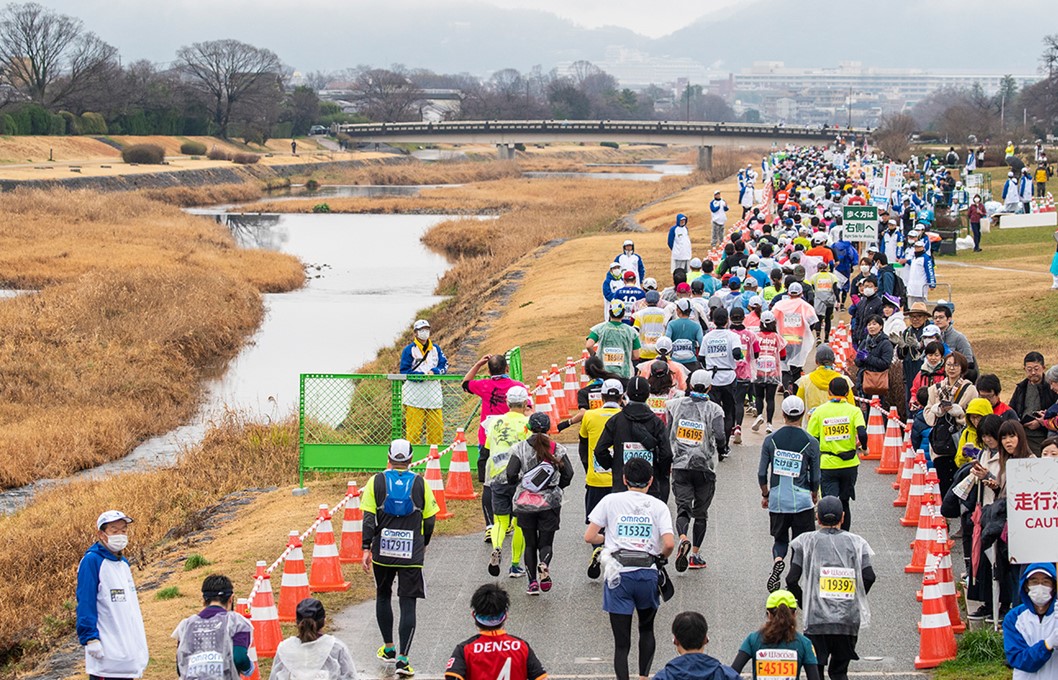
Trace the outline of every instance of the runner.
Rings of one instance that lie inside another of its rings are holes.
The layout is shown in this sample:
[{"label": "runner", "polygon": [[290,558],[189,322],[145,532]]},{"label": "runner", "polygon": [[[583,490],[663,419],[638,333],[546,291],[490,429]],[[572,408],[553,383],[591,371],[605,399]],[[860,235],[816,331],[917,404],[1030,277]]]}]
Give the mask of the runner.
[{"label": "runner", "polygon": [[709,641],[707,620],[700,613],[688,611],[676,615],[672,625],[673,643],[679,655],[654,676],[654,680],[735,680],[739,677],[737,672],[703,651]]},{"label": "runner", "polygon": [[[675,566],[677,572],[705,568],[707,564],[699,552],[707,530],[708,512],[716,487],[716,461],[719,453],[727,447],[724,414],[721,407],[709,398],[710,380],[709,371],[697,370],[690,377],[690,392],[687,396],[667,401],[669,443],[673,454],[672,486],[677,505],[676,530],[680,541]],[[687,536],[692,517],[694,521],[692,541]]]},{"label": "runner", "polygon": [[528,439],[518,442],[511,450],[506,472],[507,484],[516,485],[513,500],[513,512],[524,534],[525,540],[525,570],[528,581],[527,595],[533,595],[549,592],[552,586],[550,571],[555,533],[559,530],[563,490],[569,485],[573,476],[573,468],[567,456],[565,447],[553,441],[546,434],[552,425],[546,413],[534,413],[529,418],[528,424],[531,434]]},{"label": "runner", "polygon": [[629,325],[622,323],[625,313],[625,304],[619,300],[612,300],[609,304],[609,320],[596,325],[589,332],[585,345],[590,352],[601,354],[605,368],[626,378],[633,376],[633,363],[638,362],[641,345],[638,333]]},{"label": "runner", "polygon": [[671,315],[660,307],[660,294],[656,291],[647,291],[645,295],[645,302],[647,306],[632,314],[632,324],[639,334],[641,346],[640,359],[644,361],[655,359],[658,355],[656,344],[658,339],[664,336],[666,326]]},{"label": "runner", "polygon": [[730,330],[739,336],[743,356],[736,362],[736,379],[734,387],[734,428],[732,434],[732,442],[739,446],[742,442],[741,424],[744,418],[747,395],[751,396],[751,388],[754,378],[754,371],[759,345],[755,333],[747,329],[744,324],[746,315],[742,309],[736,308],[731,311],[730,318],[731,325]]},{"label": "runner", "polygon": [[813,307],[802,298],[804,288],[800,283],[795,282],[788,285],[788,296],[771,306],[771,310],[776,319],[778,332],[783,336],[787,343],[787,361],[789,368],[789,379],[783,382],[790,387],[800,378],[807,359],[813,351],[815,336],[812,329],[818,322],[818,318]]},{"label": "runner", "polygon": [[230,610],[234,587],[227,576],[213,574],[204,579],[201,590],[204,606],[203,610],[181,621],[171,635],[177,642],[177,666],[178,676],[186,680],[206,680],[213,677],[212,673],[216,668],[222,672],[222,677],[234,680],[241,675],[249,675],[254,668],[254,663],[248,655],[251,644],[252,627],[249,621],[240,614]]},{"label": "runner", "polygon": [[[740,336],[727,328],[729,318],[728,311],[721,306],[713,310],[712,321],[717,327],[704,336],[700,352],[705,370],[710,371],[711,398],[722,407],[725,418],[725,447],[736,425],[740,426],[741,422],[736,422],[735,389],[737,362],[743,358]],[[724,460],[730,452],[722,450],[720,460]]]},{"label": "runner", "polygon": [[607,420],[594,450],[595,458],[604,469],[612,470],[612,490],[616,492],[624,491],[623,468],[632,458],[641,458],[651,465],[653,482],[648,493],[666,503],[669,496],[669,481],[672,458],[667,431],[661,421],[645,403],[650,394],[648,381],[638,376],[629,381],[626,391],[627,402],[620,412]]},{"label": "runner", "polygon": [[[611,492],[613,485],[611,471],[600,464],[595,456],[596,446],[606,424],[611,417],[621,411],[620,401],[625,390],[621,382],[615,379],[607,379],[599,386],[597,394],[590,410],[585,411],[580,426],[579,453],[582,464],[585,470],[585,521],[600,500]],[[588,568],[588,578],[597,579],[601,572],[601,547],[594,550]]]},{"label": "runner", "polygon": [[647,379],[650,393],[646,403],[653,413],[661,420],[664,425],[668,424],[666,408],[666,404],[669,400],[683,396],[684,390],[678,388],[674,383],[671,372],[667,363],[659,360],[645,365],[648,373]]},{"label": "runner", "polygon": [[768,311],[761,314],[761,330],[757,336],[759,350],[755,364],[754,397],[757,416],[752,425],[752,431],[757,432],[762,424],[766,424],[766,434],[772,434],[772,424],[775,408],[775,396],[782,379],[782,365],[786,356],[786,340],[776,332],[776,319],[772,312]]},{"label": "runner", "polygon": [[654,620],[660,604],[658,563],[671,555],[675,545],[671,515],[665,503],[647,494],[653,483],[651,467],[643,458],[631,458],[623,468],[622,487],[628,490],[610,494],[601,501],[591,513],[584,540],[591,545],[605,545],[602,559],[606,572],[606,580],[603,591],[603,610],[608,613],[614,637],[614,671],[618,680],[629,680],[628,657],[630,651],[633,613],[638,616],[639,642],[639,677],[645,680],[649,676],[655,650]]},{"label": "runner", "polygon": [[491,418],[489,422],[486,443],[491,454],[488,460],[483,490],[489,490],[491,509],[495,518],[489,538],[493,548],[488,567],[489,574],[494,577],[499,575],[504,540],[508,532],[512,531],[512,555],[509,578],[523,577],[525,571],[520,565],[524,550],[524,536],[517,520],[512,518],[512,507],[514,487],[506,482],[506,472],[511,450],[515,445],[529,436],[528,425],[528,414],[532,410],[528,391],[523,386],[514,386],[507,391],[506,402],[509,409],[507,413]]},{"label": "runner", "polygon": [[[434,527],[434,517],[439,511],[433,492],[421,477],[409,470],[412,457],[412,446],[407,440],[397,439],[390,444],[388,455],[390,469],[370,477],[359,502],[363,515],[362,539],[364,571],[373,573],[376,586],[376,616],[383,642],[376,655],[385,663],[395,663],[395,674],[404,677],[413,676],[415,672],[408,659],[416,624],[416,602],[426,596],[422,570],[425,550],[431,539]],[[394,580],[399,582],[397,592],[400,611],[399,651],[393,642],[394,619],[391,600]]]},{"label": "runner", "polygon": [[855,499],[855,487],[860,461],[857,449],[865,449],[867,442],[866,426],[861,409],[847,402],[849,387],[846,377],[842,376],[832,380],[829,387],[829,401],[816,408],[808,423],[807,433],[819,441],[821,477],[821,490],[824,495],[840,498],[843,508],[841,528],[847,531],[851,524],[851,512],[850,501]]},{"label": "runner", "polygon": [[770,532],[774,540],[772,549],[773,569],[767,583],[768,592],[773,592],[779,588],[781,575],[784,569],[791,533],[793,538],[814,529],[813,511],[818,495],[820,480],[819,443],[802,429],[801,424],[805,411],[805,404],[798,396],[784,398],[782,405],[784,426],[766,437],[761,448],[758,476],[762,497],[762,508],[769,510]]},{"label": "runner", "polygon": [[[821,674],[826,667],[831,680],[847,680],[849,663],[859,658],[855,650],[860,630],[870,624],[870,611],[866,597],[876,579],[871,562],[873,551],[863,537],[841,530],[843,501],[833,496],[826,496],[819,501],[816,511],[820,526],[819,530],[800,535],[791,542],[791,568],[786,581],[787,587],[804,607],[805,635],[812,641]],[[798,585],[803,576],[804,590]]]},{"label": "runner", "polygon": [[307,598],[298,603],[295,614],[296,618],[297,634],[282,641],[277,648],[269,680],[300,680],[307,677],[317,680],[358,680],[357,670],[345,643],[331,635],[322,633],[327,618],[323,604],[315,598]]},{"label": "runner", "polygon": [[484,584],[477,589],[471,599],[471,613],[478,631],[477,635],[457,645],[448,662],[444,676],[447,680],[493,680],[497,678],[508,680],[546,680],[548,676],[536,655],[527,642],[506,633],[504,626],[507,620],[510,602],[507,592],[495,584]]},{"label": "runner", "polygon": [[801,377],[797,382],[797,396],[804,401],[807,413],[811,416],[815,409],[829,400],[830,396],[829,388],[832,381],[837,378],[843,378],[849,385],[846,401],[850,404],[855,404],[851,380],[835,369],[834,365],[836,360],[835,354],[829,345],[821,345],[816,349],[815,356],[816,368],[808,374]]},{"label": "runner", "polygon": [[749,634],[740,647],[732,666],[737,673],[741,673],[746,664],[752,662],[751,670],[753,680],[765,680],[769,678],[799,678],[803,668],[807,680],[823,680],[812,642],[797,631],[797,600],[792,593],[786,590],[776,590],[767,597],[765,623],[759,630]]},{"label": "runner", "polygon": [[[466,392],[481,398],[480,424],[478,430],[478,452],[477,465],[478,481],[484,484],[486,480],[486,467],[490,452],[486,441],[487,437],[486,428],[489,419],[506,413],[509,409],[506,395],[512,387],[526,387],[521,383],[511,379],[508,373],[508,364],[505,356],[500,354],[482,356],[466,373],[462,382],[462,389]],[[485,485],[482,490],[481,503],[486,526],[486,541],[488,541],[493,523],[493,512],[490,485]],[[475,379],[481,369],[487,364],[490,378],[484,379]]]}]

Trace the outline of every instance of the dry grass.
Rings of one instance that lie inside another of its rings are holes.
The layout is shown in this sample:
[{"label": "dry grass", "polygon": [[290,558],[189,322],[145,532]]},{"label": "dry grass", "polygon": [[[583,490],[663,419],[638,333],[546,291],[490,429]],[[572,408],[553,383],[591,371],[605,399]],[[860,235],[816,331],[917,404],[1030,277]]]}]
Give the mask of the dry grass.
[{"label": "dry grass", "polygon": [[371,163],[359,167],[322,169],[305,176],[303,180],[314,179],[322,184],[378,185],[453,184],[461,184],[516,177],[522,174],[518,164],[510,161],[490,161],[484,162],[462,161],[450,161],[426,163],[413,160],[407,163],[396,164]]},{"label": "dry grass", "polygon": [[198,187],[186,186],[169,187],[160,189],[147,189],[139,192],[144,196],[152,200],[181,207],[187,207],[205,205],[213,205],[252,201],[257,200],[264,195],[264,187],[248,182],[240,183],[211,185]]}]

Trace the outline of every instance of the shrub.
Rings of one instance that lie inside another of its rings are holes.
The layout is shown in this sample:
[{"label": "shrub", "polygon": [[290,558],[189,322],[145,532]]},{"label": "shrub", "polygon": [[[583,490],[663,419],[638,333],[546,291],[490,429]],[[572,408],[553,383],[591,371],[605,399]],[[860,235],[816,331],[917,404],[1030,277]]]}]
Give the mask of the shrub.
[{"label": "shrub", "polygon": [[65,118],[58,114],[48,114],[49,124],[49,128],[47,134],[53,136],[62,136],[66,134],[67,128],[67,122]]},{"label": "shrub", "polygon": [[526,151],[526,146],[522,143],[517,143],[514,146],[515,151],[524,152]]},{"label": "shrub", "polygon": [[246,164],[246,165],[258,163],[261,157],[260,155],[251,153],[244,153],[240,152],[238,153],[232,154],[231,159],[235,164]]},{"label": "shrub", "polygon": [[305,186],[306,190],[311,191],[317,191],[320,187],[319,182],[315,179],[310,179],[306,181]]},{"label": "shrub", "polygon": [[162,589],[157,592],[155,596],[157,600],[170,600],[182,596],[182,594],[177,586],[171,586]]},{"label": "shrub", "polygon": [[330,213],[331,211],[329,204],[325,203],[314,205],[311,212],[316,213]]},{"label": "shrub", "polygon": [[211,160],[217,161],[221,160],[225,161],[232,160],[230,155],[226,150],[216,148],[215,146],[209,150],[206,157]]},{"label": "shrub", "polygon": [[180,151],[182,155],[199,156],[206,155],[207,151],[205,144],[198,142],[189,140],[182,143],[180,147]]},{"label": "shrub", "polygon": [[2,113],[0,116],[0,135],[6,136],[18,134],[17,125],[14,118],[9,113]]},{"label": "shrub", "polygon": [[80,118],[76,115],[68,111],[60,111],[58,115],[62,117],[64,121],[65,134],[70,135],[78,135],[82,134],[82,127]]},{"label": "shrub", "polygon": [[122,158],[125,163],[154,164],[162,164],[164,160],[164,149],[160,146],[152,144],[138,144],[125,148],[122,152]]},{"label": "shrub", "polygon": [[83,134],[92,135],[104,135],[108,134],[108,126],[106,120],[101,114],[93,112],[86,112],[81,115],[81,128]]},{"label": "shrub", "polygon": [[191,553],[186,559],[184,565],[184,571],[189,571],[212,564],[210,561],[200,554],[196,553]]},{"label": "shrub", "polygon": [[619,149],[619,143],[605,141],[600,143],[600,146],[615,149]]}]

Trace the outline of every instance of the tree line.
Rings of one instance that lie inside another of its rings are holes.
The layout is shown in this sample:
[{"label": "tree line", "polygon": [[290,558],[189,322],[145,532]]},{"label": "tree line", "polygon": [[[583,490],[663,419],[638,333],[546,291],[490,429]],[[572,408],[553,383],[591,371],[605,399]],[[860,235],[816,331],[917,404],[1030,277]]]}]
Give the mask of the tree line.
[{"label": "tree line", "polygon": [[[160,66],[146,60],[123,64],[117,50],[89,30],[81,20],[31,2],[7,4],[0,12],[0,134],[36,134],[215,135],[262,143],[270,138],[307,134],[312,125],[339,122],[389,122],[421,119],[431,89],[458,91],[459,111],[446,114],[453,119],[682,119],[736,121],[733,110],[722,98],[690,85],[677,95],[653,85],[642,92],[620,87],[614,77],[588,61],[578,61],[563,73],[536,67],[525,73],[505,68],[484,79],[467,74],[442,74],[396,65],[386,68],[361,66],[330,73],[312,72],[295,84],[294,72],[273,51],[235,40],[217,40],[193,43],[179,48],[172,63]],[[344,112],[338,103],[319,99],[320,90],[337,89],[356,106],[355,113]]]}]

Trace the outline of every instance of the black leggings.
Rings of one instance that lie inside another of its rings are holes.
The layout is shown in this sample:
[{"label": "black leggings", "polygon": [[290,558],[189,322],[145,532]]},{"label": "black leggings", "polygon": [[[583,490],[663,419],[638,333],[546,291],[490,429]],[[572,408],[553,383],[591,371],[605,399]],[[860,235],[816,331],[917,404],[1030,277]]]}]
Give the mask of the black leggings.
[{"label": "black leggings", "polygon": [[495,520],[492,503],[492,491],[490,486],[483,486],[481,497],[481,504],[486,527],[490,527],[494,524]]},{"label": "black leggings", "polygon": [[736,380],[734,387],[734,426],[740,428],[744,417],[746,396],[751,391],[752,383],[747,380]]},{"label": "black leggings", "polygon": [[732,382],[730,385],[718,386],[714,385],[710,390],[710,396],[714,402],[721,406],[724,412],[725,439],[729,438],[732,432],[735,422],[735,386]]},{"label": "black leggings", "polygon": [[[399,597],[400,618],[399,629],[399,643],[398,652],[402,657],[409,654],[416,625],[416,598],[410,597]],[[391,643],[393,639],[393,629],[394,619],[391,599],[392,595],[391,588],[384,592],[380,585],[376,598],[376,617],[384,642]]]},{"label": "black leggings", "polygon": [[[631,647],[632,615],[615,614],[611,613],[609,616],[615,644],[614,657],[614,666],[615,674],[618,680],[629,680],[628,657]],[[639,637],[638,653],[639,659],[639,675],[643,677],[649,677],[656,646],[654,631],[654,621],[657,609],[637,609]]]},{"label": "black leggings", "polygon": [[[768,424],[772,423],[775,410],[776,392],[779,385],[770,383],[753,383],[755,404],[758,415],[766,415],[766,420]],[[766,414],[765,411],[765,402],[766,404]]]},{"label": "black leggings", "polygon": [[553,555],[553,545],[556,532],[552,530],[547,530],[532,528],[524,528],[523,532],[525,543],[523,562],[529,583],[537,581],[537,568],[539,563],[550,565]]},{"label": "black leggings", "polygon": [[824,306],[824,313],[822,318],[824,331],[823,338],[823,342],[829,342],[829,337],[831,332],[833,315],[834,313],[834,304],[828,304]]}]

